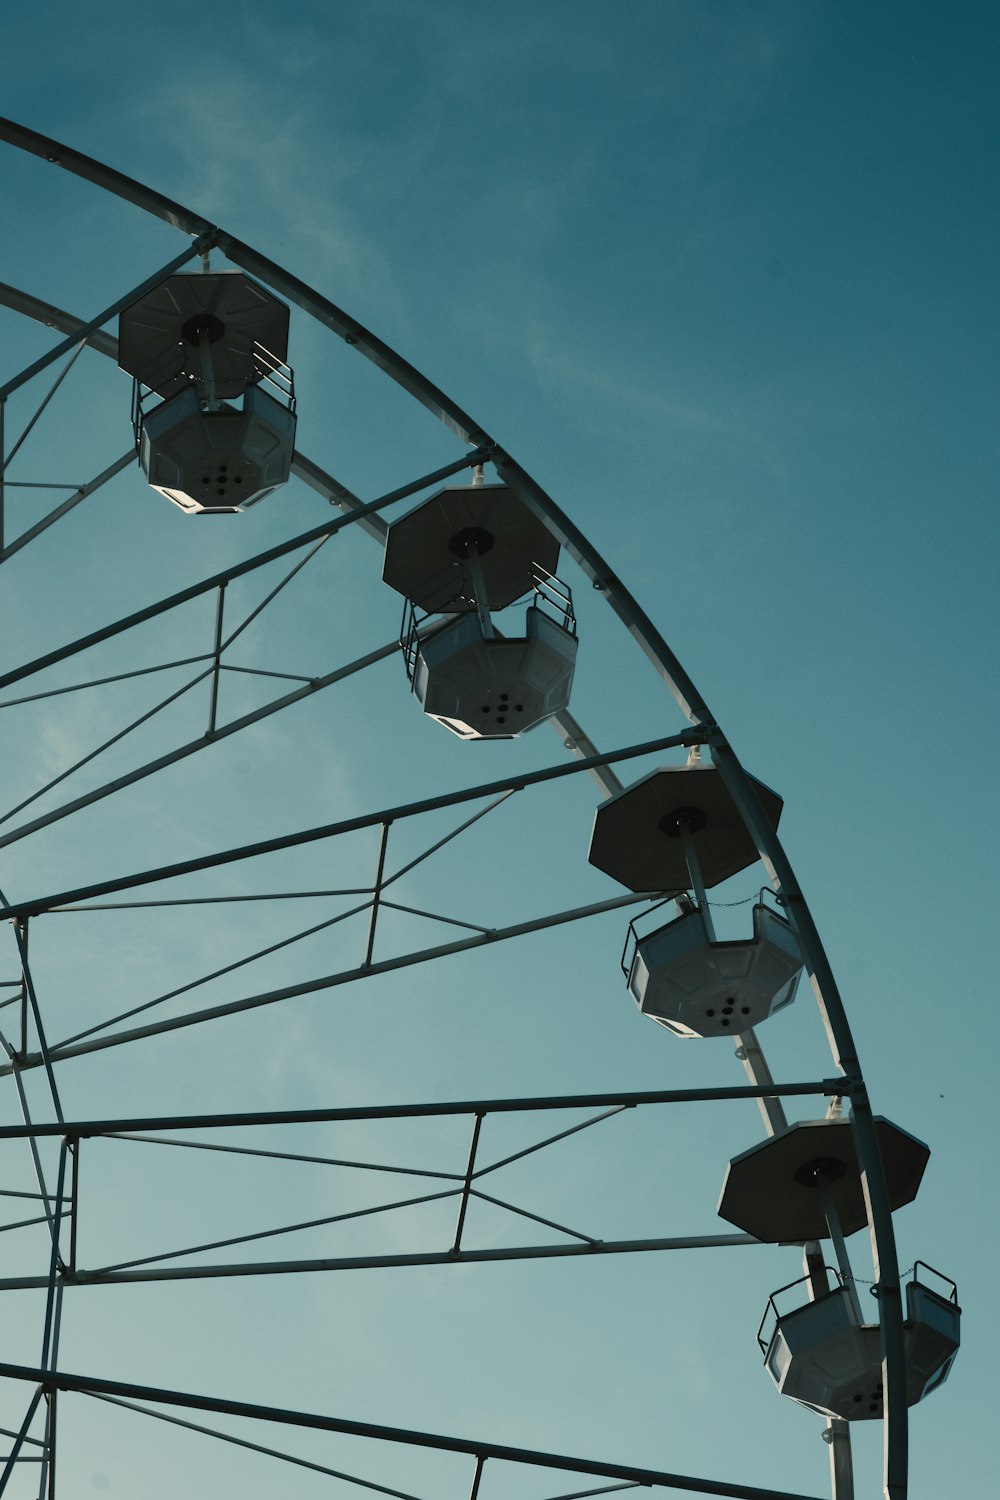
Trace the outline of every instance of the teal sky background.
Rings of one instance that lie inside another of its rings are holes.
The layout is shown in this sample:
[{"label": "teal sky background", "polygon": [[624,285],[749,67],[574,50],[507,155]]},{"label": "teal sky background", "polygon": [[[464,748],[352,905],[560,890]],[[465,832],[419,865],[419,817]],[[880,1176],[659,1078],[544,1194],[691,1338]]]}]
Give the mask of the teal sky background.
[{"label": "teal sky background", "polygon": [[[669,639],[750,768],[786,798],[782,832],[839,976],[876,1108],[931,1144],[933,1156],[918,1202],[898,1215],[901,1266],[925,1258],[959,1281],[966,1342],[949,1384],[912,1414],[913,1498],[989,1495],[998,1313],[992,1149],[998,990],[996,842],[998,18],[986,3],[568,3],[301,3],[286,15],[271,6],[39,4],[8,22],[3,114],[149,183],[282,262],[376,332],[476,415],[592,537]],[[823,1494],[828,1481],[817,1421],[774,1395],[752,1338],[766,1292],[799,1274],[797,1252],[751,1251],[585,1264],[312,1278],[196,1284],[180,1293],[82,1292],[67,1298],[66,1367],[337,1411],[341,1414]],[[626,921],[619,915],[551,943],[510,944],[492,971],[467,960],[346,1005],[335,1032],[318,998],[175,1036],[145,1066],[113,1051],[63,1066],[68,1110],[274,1106],[741,1082],[727,1049],[675,1043],[632,1015],[615,968]],[[176,775],[73,829],[0,851],[0,885],[12,896],[65,887],[64,871],[105,873],[314,822],[448,784],[548,762],[556,745],[544,729],[509,747],[461,747],[415,716],[393,661],[328,707],[320,699],[213,767]],[[130,476],[22,554],[0,579],[3,657],[13,662],[327,516],[319,500],[294,488],[229,524],[186,522]],[[175,233],[4,147],[0,279],[88,316],[182,248]],[[299,322],[292,327],[303,447],[365,499],[458,453],[441,433]],[[629,1119],[626,1182],[609,1154],[524,1183],[546,1200],[598,1198],[629,1223],[668,1198],[710,1233],[725,1160],[761,1135],[750,1106],[709,1122],[685,1110],[678,1137]],[[96,1018],[156,970],[166,988],[240,935],[125,920],[37,947],[45,993]],[[247,650],[310,671],[392,637],[399,618],[370,544],[356,537]],[[581,864],[595,795],[577,779],[542,811],[518,810],[499,842],[474,844],[477,874],[513,912],[524,864],[554,907],[610,894]],[[603,748],[683,727],[652,672],[570,568],[581,613],[580,716]],[[88,1460],[60,1481],[60,1500],[172,1491],[168,1462],[151,1474],[137,1438],[88,1411],[73,1431]],[[201,1225],[216,1187],[189,1188],[164,1165],[163,1192],[140,1172],[100,1180],[102,1214],[128,1238],[165,1201],[179,1226]],[[98,368],[92,391],[120,425],[109,439],[78,406],[45,455],[92,471],[128,447],[127,380]],[[18,789],[98,722],[73,704],[10,730],[8,772]],[[775,1023],[775,1070],[829,1071],[806,997]],[[233,1496],[287,1480],[195,1448],[206,1495]],[[248,1215],[263,1195],[295,1214],[286,1180],[246,1181],[235,1171],[210,1209]],[[5,376],[50,339],[4,316]],[[858,1434],[859,1498],[879,1493],[877,1434]],[[39,1308],[26,1299],[17,1357],[30,1362]],[[440,904],[455,896],[456,868],[446,864],[425,886]],[[387,1481],[430,1494],[443,1475],[418,1468]],[[370,842],[329,860],[345,875],[373,856]],[[289,861],[281,880],[312,879],[326,864]],[[267,984],[318,966],[273,960]],[[432,1132],[426,1149],[462,1155],[463,1141]],[[185,644],[209,628],[207,609],[183,630]],[[268,912],[261,931],[278,934],[288,914]],[[391,1151],[375,1130],[356,1149]]]}]

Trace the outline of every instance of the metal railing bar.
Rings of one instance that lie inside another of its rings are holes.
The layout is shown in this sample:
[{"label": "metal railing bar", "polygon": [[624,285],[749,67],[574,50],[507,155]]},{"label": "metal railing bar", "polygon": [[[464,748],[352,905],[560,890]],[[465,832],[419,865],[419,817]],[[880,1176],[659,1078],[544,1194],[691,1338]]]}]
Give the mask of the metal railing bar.
[{"label": "metal railing bar", "polygon": [[[310,1258],[279,1261],[226,1263],[190,1266],[162,1266],[108,1273],[81,1269],[64,1273],[65,1285],[113,1285],[175,1280],[210,1279],[265,1275],[301,1274],[342,1271],[489,1263],[503,1261],[726,1248],[762,1247],[762,1242],[747,1234],[666,1237],[587,1243],[565,1241],[550,1245],[499,1247],[460,1251],[456,1257],[451,1250],[395,1254]],[[43,1276],[0,1276],[0,1292],[45,1288],[47,1281]]]},{"label": "metal railing bar", "polygon": [[[53,1210],[49,1204],[56,1202],[55,1196],[48,1192],[37,1144],[37,1128],[32,1120],[21,1076],[21,1062],[5,1035],[0,1031],[0,1043],[8,1058],[5,1070],[9,1072],[13,1078],[22,1117],[24,1134],[28,1142],[34,1173],[50,1234],[55,1238],[55,1222]],[[60,1121],[54,1128],[57,1133],[63,1125]],[[38,1062],[43,1062],[40,1056]]]},{"label": "metal railing bar", "polygon": [[[703,730],[693,729],[566,763],[561,763],[402,804],[385,809],[180,862],[2,907],[0,917],[39,915],[53,907],[242,861],[356,831],[388,821],[396,821],[510,791],[516,791],[591,770],[594,766],[625,761],[671,749],[687,748],[704,740]],[[395,642],[380,653],[388,655],[397,648]],[[632,899],[641,900],[641,893]]]},{"label": "metal railing bar", "polygon": [[[606,913],[634,903],[637,895],[631,892],[604,901],[530,920],[503,928],[377,961],[368,966],[344,970],[174,1016],[106,1036],[93,1036],[77,1043],[61,1043],[50,1055],[56,1060],[117,1046],[211,1020],[329,989],[462,953],[490,944],[498,943]],[[39,1053],[26,1053],[18,1059],[22,1069],[39,1066],[43,1059]],[[0,1064],[0,1076],[10,1069]]]},{"label": "metal railing bar", "polygon": [[80,1191],[80,1169],[82,1141],[78,1138],[65,1138],[67,1148],[72,1154],[72,1166],[70,1190],[70,1198],[72,1214],[70,1228],[70,1247],[68,1261],[66,1268],[68,1274],[75,1274],[77,1259],[81,1196]]},{"label": "metal railing bar", "polygon": [[236,1129],[308,1124],[367,1122],[381,1120],[449,1118],[469,1114],[508,1114],[592,1108],[603,1105],[617,1106],[608,1114],[627,1109],[683,1103],[755,1100],[765,1093],[776,1093],[784,1097],[833,1096],[845,1094],[843,1076],[824,1079],[769,1085],[704,1086],[681,1089],[602,1094],[534,1096],[394,1105],[340,1107],[282,1111],[231,1112],[64,1121],[58,1124],[0,1125],[0,1140],[55,1136],[73,1139],[121,1138],[145,1131],[170,1132],[181,1129]]},{"label": "metal railing bar", "polygon": [[54,1357],[57,1351],[58,1337],[57,1288],[61,1263],[59,1248],[59,1224],[65,1214],[62,1207],[64,1196],[65,1172],[69,1146],[65,1140],[61,1143],[57,1176],[56,1199],[57,1208],[54,1215],[46,1303],[43,1325],[41,1364],[44,1369],[50,1365],[50,1348]]},{"label": "metal railing bar", "polygon": [[382,826],[376,872],[371,903],[371,914],[365,956],[362,966],[366,971],[372,966],[378,919],[381,893],[391,822],[387,821]]},{"label": "metal railing bar", "polygon": [[301,673],[293,673],[234,665],[230,663],[220,662],[220,671],[252,675],[268,678],[308,683],[314,680],[311,676]]},{"label": "metal railing bar", "polygon": [[11,449],[3,460],[3,468],[5,472],[75,363],[86,346],[86,342],[82,341],[75,349],[29,420]]},{"label": "metal railing bar", "polygon": [[249,1419],[318,1430],[337,1432],[352,1436],[526,1465],[633,1481],[645,1485],[730,1497],[734,1500],[818,1500],[813,1496],[639,1468],[413,1430],[359,1422],[332,1416],[206,1396],[57,1371],[48,1372],[2,1362],[0,1376],[39,1383],[48,1389],[106,1394],[172,1406],[224,1413]]},{"label": "metal railing bar", "polygon": [[549,1500],[589,1500],[590,1497],[638,1487],[642,1487],[636,1481],[582,1491],[575,1492],[571,1494],[549,1497]]},{"label": "metal railing bar", "polygon": [[214,738],[217,716],[219,685],[219,668],[223,648],[222,639],[226,584],[219,586],[216,609],[216,618],[213,649],[211,656],[212,665],[209,716],[206,738]]},{"label": "metal railing bar", "polygon": [[[41,1455],[37,1460],[40,1464],[37,1500],[55,1500],[55,1478],[58,1392],[53,1391],[46,1392],[45,1440],[46,1446]],[[55,1363],[54,1357],[50,1362],[53,1367]]]},{"label": "metal railing bar", "polygon": [[444,1191],[320,1218],[196,1245],[98,1268],[95,1274],[100,1275],[141,1267],[159,1264],[166,1261],[204,1252],[354,1220],[457,1196],[460,1189],[449,1189]]},{"label": "metal railing bar", "polygon": [[13,1447],[0,1474],[0,1496],[4,1493],[18,1458],[21,1449],[43,1393],[43,1388],[39,1385],[30,1402],[24,1419],[15,1439]]},{"label": "metal railing bar", "polygon": [[503,1200],[470,1187],[469,1196],[479,1198],[527,1219],[570,1236],[591,1246],[598,1246],[603,1243],[600,1239],[574,1230],[557,1222],[533,1213]]},{"label": "metal railing bar", "polygon": [[459,1210],[451,1254],[456,1255],[461,1251],[461,1241],[467,1213],[470,1188],[484,1116],[477,1112],[474,1117],[472,1134],[466,1169],[462,1182]]},{"label": "metal railing bar", "polygon": [[[105,685],[119,682],[199,663],[211,659],[211,653],[202,653],[198,655],[169,662],[154,666],[146,667],[53,689],[0,702],[0,709],[22,705]],[[246,669],[230,668],[230,670],[250,670]]]},{"label": "metal railing bar", "polygon": [[635,1107],[703,1102],[754,1100],[767,1091],[785,1096],[832,1095],[842,1092],[845,1079],[839,1077],[786,1084],[713,1086],[651,1091],[500,1098],[408,1104],[349,1106],[278,1111],[223,1112],[180,1115],[125,1117],[17,1125],[0,1125],[0,1140],[49,1137],[86,1138],[154,1131],[168,1134],[176,1130],[217,1129],[356,1122],[382,1120],[453,1117],[472,1114],[519,1113],[618,1106]]},{"label": "metal railing bar", "polygon": [[625,1104],[620,1104],[597,1115],[491,1164],[478,1169],[474,1175],[476,1179],[543,1149],[548,1146],[621,1113],[632,1106]]},{"label": "metal railing bar", "polygon": [[[45,1214],[19,1221],[4,1224],[0,1224],[0,1233],[41,1224],[49,1224],[49,1217]],[[69,1210],[61,1210],[57,1217],[63,1218],[69,1216]]]},{"label": "metal railing bar", "polygon": [[0,847],[10,844],[170,766],[255,724],[323,689],[394,654],[397,646],[393,642],[341,668],[337,669],[216,729],[213,736],[201,736],[107,783],[0,837]]},{"label": "metal railing bar", "polygon": [[[166,697],[80,759],[0,816],[0,824],[6,823],[18,813],[42,797],[174,703],[211,675],[213,669],[209,667]],[[57,820],[58,815],[65,815],[64,808],[71,808],[75,804],[65,804],[63,808],[55,809],[55,815],[49,815],[0,838],[0,844],[14,842],[32,828]],[[91,794],[90,800],[98,800]]]},{"label": "metal railing bar", "polygon": [[[44,1440],[35,1438],[26,1435],[22,1442],[35,1446],[44,1446]],[[8,1429],[4,1427],[0,1427],[0,1435],[15,1438],[18,1436],[16,1430]]]},{"label": "metal railing bar", "polygon": [[216,904],[230,904],[244,902],[294,900],[351,896],[371,894],[371,887],[356,887],[286,892],[268,892],[206,897],[168,898],[147,901],[94,903],[61,906],[50,911],[47,915],[62,915],[70,913],[164,908]]},{"label": "metal railing bar", "polygon": [[188,1421],[118,1398],[94,1391],[84,1393],[92,1398],[112,1404],[255,1452],[291,1463],[400,1500],[419,1500],[408,1493],[381,1485],[320,1464],[195,1423]]},{"label": "metal railing bar", "polygon": [[427,848],[421,853],[388,876],[383,883],[384,889],[409,872],[490,813],[515,793],[517,787],[510,787],[495,798],[485,807],[476,811],[473,815]]},{"label": "metal railing bar", "polygon": [[[51,1063],[51,1054],[48,1046],[29,962],[27,921],[17,919],[12,925],[22,967],[23,981],[23,991],[27,998],[34,1021],[39,1051],[49,1087],[50,1095],[57,1120],[61,1123],[64,1117],[57,1085]],[[62,1196],[62,1165],[56,1195],[57,1204]],[[22,1045],[26,1051],[27,1038],[22,1036]],[[59,1159],[62,1163],[64,1151]],[[43,1193],[45,1185],[40,1183]]]},{"label": "metal railing bar", "polygon": [[[49,528],[109,481],[135,462],[135,451],[130,448],[127,452],[91,481],[81,486],[64,501],[9,543],[5,543],[0,551],[0,563],[7,560]],[[20,673],[6,674],[0,686],[19,679]]]},{"label": "metal railing bar", "polygon": [[493,930],[482,925],[468,922],[383,899],[381,905],[406,914],[411,914],[432,921],[483,934],[489,933]]},{"label": "metal railing bar", "polygon": [[303,557],[296,562],[289,571],[271,590],[265,597],[226,638],[221,646],[221,651],[225,651],[273,601],[277,596],[316,555],[331,538],[328,534],[319,538]]},{"label": "metal railing bar", "polygon": [[172,1146],[312,1164],[319,1164],[359,1170],[426,1177],[442,1180],[462,1182],[465,1174],[383,1164],[298,1153],[281,1152],[259,1148],[227,1146],[217,1143],[170,1139],[133,1133],[102,1135],[103,1140],[133,1141],[140,1143]]},{"label": "metal railing bar", "polygon": [[148,1001],[142,1003],[62,1040],[56,1050],[63,1049],[84,1038],[98,1034],[109,1027],[201,987],[275,953],[367,910],[371,902],[365,901],[359,905],[291,935]]}]

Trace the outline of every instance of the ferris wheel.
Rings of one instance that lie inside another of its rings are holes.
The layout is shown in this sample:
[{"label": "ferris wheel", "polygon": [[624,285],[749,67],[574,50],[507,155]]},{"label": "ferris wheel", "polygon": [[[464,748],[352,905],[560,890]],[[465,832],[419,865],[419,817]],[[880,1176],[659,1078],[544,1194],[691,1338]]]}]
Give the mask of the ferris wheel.
[{"label": "ferris wheel", "polygon": [[[293,1471],[297,1494],[563,1498],[629,1489],[802,1500],[776,1453],[797,1420],[839,1500],[855,1495],[852,1432],[882,1424],[884,1494],[907,1496],[907,1412],[946,1379],[960,1344],[957,1287],[921,1261],[900,1277],[893,1214],[917,1195],[929,1148],[873,1109],[844,1007],[814,922],[778,835],[783,799],[748,770],[657,627],[583,531],[486,430],[390,347],[289,270],[152,189],[9,121],[1,139],[115,214],[114,252],[92,262],[96,292],[1,285],[9,359],[0,381],[0,556],[7,646],[0,687],[9,773],[0,824],[6,946],[0,975],[6,1223],[1,1494],[68,1497],[114,1486],[155,1498],[196,1472],[216,1496],[256,1491]],[[712,1443],[698,1472],[677,1463],[687,1404],[745,1379],[747,1433],[727,1413],[728,1451]],[[711,1262],[733,1352],[705,1376],[691,1266]],[[667,1310],[612,1349],[654,1273],[670,1288]],[[587,1409],[583,1404],[606,1360],[617,1396]],[[583,1454],[534,1440],[578,1423]],[[747,1434],[776,1413],[760,1454]],[[746,1293],[767,1281],[755,1314]]]}]

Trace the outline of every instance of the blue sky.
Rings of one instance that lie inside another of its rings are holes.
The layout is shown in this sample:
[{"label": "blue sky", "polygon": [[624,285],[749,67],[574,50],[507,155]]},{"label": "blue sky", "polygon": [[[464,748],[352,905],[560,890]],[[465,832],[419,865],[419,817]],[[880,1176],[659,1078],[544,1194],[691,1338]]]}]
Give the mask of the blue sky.
[{"label": "blue sky", "polygon": [[[234,12],[181,2],[162,14],[127,6],[44,4],[8,23],[4,114],[150,183],[281,261],[373,329],[481,419],[600,546],[680,654],[748,766],[786,797],[783,832],[844,990],[876,1107],[930,1143],[934,1154],[919,1202],[899,1215],[901,1264],[923,1257],[959,1280],[967,1342],[948,1386],[913,1414],[914,1497],[986,1493],[993,1340],[1000,1334],[990,1252],[994,1232],[984,1122],[994,1101],[996,668],[997,20],[985,4],[737,3],[300,3],[291,20],[254,0]],[[720,1473],[719,1423],[735,1432],[727,1473],[820,1495],[827,1481],[816,1422],[772,1393],[751,1347],[763,1294],[799,1273],[795,1251],[731,1261],[634,1257],[597,1281],[586,1264],[440,1275],[401,1272],[285,1281],[207,1283],[161,1297],[97,1290],[67,1298],[66,1365],[244,1395],[694,1473]],[[498,973],[458,959],[441,982],[386,980],[375,1007],[310,999],[170,1038],[146,1066],[112,1051],[63,1066],[70,1110],[219,1107],[651,1087],[741,1080],[724,1048],[676,1045],[631,1014],[615,970],[625,919],[609,917],[594,938],[510,947]],[[80,830],[0,850],[7,894],[60,888],[62,869],[102,873],[187,854],[398,799],[398,786],[468,782],[471,749],[412,719],[395,661],[353,687],[256,728],[247,748],[80,820]],[[133,475],[22,554],[0,603],[5,637],[21,657],[327,516],[300,486],[210,536],[146,495]],[[176,234],[4,148],[3,280],[88,316],[182,248]],[[366,499],[455,453],[429,422],[299,322],[292,327],[303,447]],[[59,1020],[73,1004],[95,1018],[158,975],[165,989],[241,934],[121,918],[63,939],[68,918],[37,959]],[[311,673],[393,634],[399,616],[364,538],[327,553],[270,630],[247,635],[247,661]],[[602,747],[683,727],[632,644],[573,578],[581,614],[580,714]],[[595,797],[576,781],[540,812],[517,812],[497,846],[477,844],[477,874],[494,872],[498,907],[517,904],[510,880],[538,833],[561,854],[555,905],[610,893],[578,870]],[[709,1127],[686,1112],[680,1142],[656,1138],[675,1193],[709,1232],[724,1161],[760,1135],[749,1105]],[[27,786],[140,696],[18,719],[11,779]],[[127,381],[101,368],[92,391],[120,425],[106,436],[81,401],[45,456],[97,466],[128,447]],[[93,1421],[92,1450],[62,1494],[126,1493],[136,1451]],[[803,998],[774,1028],[779,1063],[824,1072],[821,1039]],[[549,761],[556,745],[542,729],[511,747],[482,747],[483,776]],[[637,1199],[653,1206],[665,1191],[651,1150],[634,1137],[631,1174]],[[208,612],[149,637],[145,650],[186,648],[208,628]],[[878,1493],[877,1441],[866,1431],[857,1443],[861,1495]],[[3,322],[14,366],[47,340]],[[162,1190],[182,1221],[207,1210],[173,1179]],[[598,1190],[627,1218],[609,1148]],[[456,869],[447,863],[421,889],[454,900]],[[226,1457],[211,1474],[217,1494],[247,1483]],[[316,972],[322,958],[271,962],[275,977]],[[327,865],[290,861],[281,881],[326,877]],[[374,852],[361,842],[331,866],[346,877]],[[109,1224],[127,1188],[104,1183]],[[582,1167],[567,1168],[567,1190],[589,1186]],[[34,1347],[33,1302],[18,1358]],[[268,1360],[292,1326],[301,1342]]]}]

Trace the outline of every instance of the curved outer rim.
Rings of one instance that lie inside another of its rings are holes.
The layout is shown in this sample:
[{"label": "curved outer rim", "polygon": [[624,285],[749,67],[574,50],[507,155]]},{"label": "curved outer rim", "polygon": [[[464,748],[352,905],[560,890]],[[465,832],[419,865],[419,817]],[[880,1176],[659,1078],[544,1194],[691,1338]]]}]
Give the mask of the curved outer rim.
[{"label": "curved outer rim", "polygon": [[888,1500],[906,1500],[908,1444],[903,1313],[893,1221],[871,1107],[843,1002],[818,932],[792,868],[751,781],[690,678],[658,630],[605,560],[539,485],[467,413],[395,351],[302,280],[199,215],[132,178],[32,130],[0,117],[0,140],[61,167],[218,249],[230,260],[257,277],[351,344],[469,445],[490,445],[498,473],[554,534],[615,611],[645,653],[688,719],[705,730],[706,744],[744,820],[798,937],[836,1065],[844,1072],[870,1229],[882,1335],[885,1400],[884,1493]]}]

